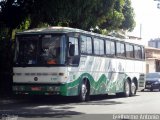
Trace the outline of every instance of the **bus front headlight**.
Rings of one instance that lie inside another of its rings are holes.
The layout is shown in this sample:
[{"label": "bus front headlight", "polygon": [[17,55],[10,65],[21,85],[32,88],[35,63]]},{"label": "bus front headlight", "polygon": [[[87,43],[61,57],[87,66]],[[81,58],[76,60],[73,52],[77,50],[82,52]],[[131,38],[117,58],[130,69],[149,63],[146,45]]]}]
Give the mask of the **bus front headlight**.
[{"label": "bus front headlight", "polygon": [[18,87],[17,86],[13,86],[12,89],[14,91],[18,91]]},{"label": "bus front headlight", "polygon": [[13,88],[13,91],[24,91],[25,90],[24,86],[13,86],[12,90]]},{"label": "bus front headlight", "polygon": [[55,86],[55,91],[60,91],[60,87],[59,86]]},{"label": "bus front headlight", "polygon": [[60,87],[58,86],[49,86],[47,89],[47,91],[51,92],[56,91],[60,91]]},{"label": "bus front headlight", "polygon": [[50,92],[54,91],[54,87],[50,86],[47,88],[47,91],[51,91]]}]

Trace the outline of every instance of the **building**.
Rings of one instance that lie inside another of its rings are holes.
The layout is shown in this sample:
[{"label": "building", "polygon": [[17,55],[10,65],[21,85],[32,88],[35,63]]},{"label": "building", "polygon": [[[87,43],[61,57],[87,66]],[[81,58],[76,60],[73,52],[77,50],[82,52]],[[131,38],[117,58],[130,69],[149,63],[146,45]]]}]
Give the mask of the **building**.
[{"label": "building", "polygon": [[146,58],[146,73],[153,72],[160,72],[160,49],[152,47],[147,47],[145,48]]},{"label": "building", "polygon": [[149,47],[160,48],[160,38],[159,38],[152,40],[148,41],[148,45]]}]

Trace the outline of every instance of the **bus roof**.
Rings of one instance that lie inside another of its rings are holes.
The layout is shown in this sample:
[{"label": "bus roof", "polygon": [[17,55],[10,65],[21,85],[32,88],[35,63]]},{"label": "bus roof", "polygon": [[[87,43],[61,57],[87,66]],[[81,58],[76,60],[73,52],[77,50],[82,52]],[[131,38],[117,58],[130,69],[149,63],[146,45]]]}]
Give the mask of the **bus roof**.
[{"label": "bus roof", "polygon": [[78,33],[82,33],[91,35],[104,38],[112,39],[120,41],[124,41],[130,43],[132,43],[141,45],[143,44],[139,44],[142,42],[138,40],[139,41],[124,39],[111,36],[104,35],[100,34],[87,31],[81,30],[81,29],[66,27],[59,27],[55,26],[53,27],[41,28],[37,28],[28,30],[21,32],[17,32],[17,35],[31,34],[35,34],[50,33],[74,33],[72,32]]},{"label": "bus roof", "polygon": [[28,30],[21,32],[16,33],[19,34],[25,34],[40,33],[61,33],[76,32],[82,32],[83,30],[78,29],[74,28],[64,27],[48,27],[46,28],[37,28]]}]

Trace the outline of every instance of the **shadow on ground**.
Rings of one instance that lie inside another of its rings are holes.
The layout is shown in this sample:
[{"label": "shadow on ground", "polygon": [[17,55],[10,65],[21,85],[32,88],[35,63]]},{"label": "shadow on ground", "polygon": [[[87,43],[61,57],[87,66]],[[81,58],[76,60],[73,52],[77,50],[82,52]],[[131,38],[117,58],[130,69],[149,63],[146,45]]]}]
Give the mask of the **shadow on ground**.
[{"label": "shadow on ground", "polygon": [[52,118],[69,118],[73,116],[74,115],[81,115],[86,113],[74,111],[73,109],[78,105],[110,105],[123,104],[123,102],[118,102],[114,99],[120,99],[115,96],[108,96],[102,95],[100,96],[91,96],[91,97],[90,101],[86,102],[78,102],[76,99],[76,97],[68,97],[50,96],[39,96],[33,97],[21,96],[15,97],[11,99],[3,100],[0,103],[0,116],[5,115],[16,115],[20,117],[29,118],[44,118],[48,117]]}]

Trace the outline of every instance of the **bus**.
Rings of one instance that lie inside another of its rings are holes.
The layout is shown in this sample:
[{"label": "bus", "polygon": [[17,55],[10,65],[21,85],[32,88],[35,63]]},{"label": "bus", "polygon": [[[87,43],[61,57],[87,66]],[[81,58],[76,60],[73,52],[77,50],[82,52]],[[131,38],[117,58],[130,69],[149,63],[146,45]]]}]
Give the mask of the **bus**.
[{"label": "bus", "polygon": [[145,85],[145,54],[143,45],[137,44],[128,40],[118,38],[99,34],[78,29],[74,28],[64,27],[49,27],[47,28],[41,28],[33,29],[17,33],[16,36],[15,55],[14,59],[13,76],[13,85],[12,89],[14,94],[23,95],[49,95],[72,96],[76,96],[81,101],[85,101],[89,100],[89,97],[93,95],[113,94],[126,97],[134,96],[138,90],[144,89]]}]

